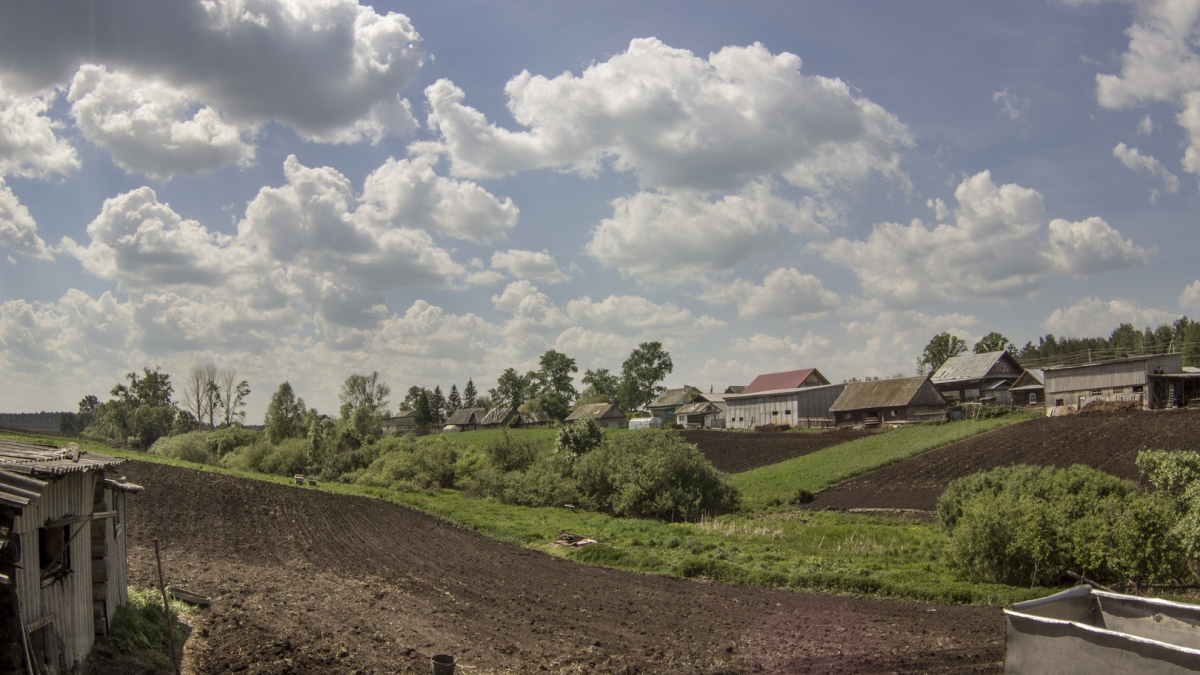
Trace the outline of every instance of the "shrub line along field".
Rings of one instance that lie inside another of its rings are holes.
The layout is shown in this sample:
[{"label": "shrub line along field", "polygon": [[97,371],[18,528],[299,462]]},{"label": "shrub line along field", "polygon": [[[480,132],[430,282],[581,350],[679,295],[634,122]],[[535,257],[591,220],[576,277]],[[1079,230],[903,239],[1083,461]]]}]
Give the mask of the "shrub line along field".
[{"label": "shrub line along field", "polygon": [[147,489],[131,501],[129,519],[131,583],[144,587],[154,584],[153,539],[161,540],[168,581],[215,597],[211,608],[197,612],[187,659],[195,673],[254,672],[389,673],[399,671],[428,672],[431,654],[452,652],[475,673],[522,673],[540,670],[557,673],[735,673],[740,672],[819,673],[933,673],[1000,672],[1004,623],[997,609],[831,596],[704,583],[575,564],[557,557],[501,543],[432,516],[387,502],[136,461],[125,466],[127,476]]},{"label": "shrub line along field", "polygon": [[1200,409],[1174,411],[1099,413],[1035,419],[991,433],[958,442],[900,463],[882,468],[832,487],[820,493],[809,508],[849,509],[854,508],[935,510],[938,496],[952,480],[983,470],[1018,464],[1030,464],[1065,468],[1078,463],[1124,478],[1135,480],[1140,478],[1135,462],[1138,451],[1145,449],[1200,451]]}]

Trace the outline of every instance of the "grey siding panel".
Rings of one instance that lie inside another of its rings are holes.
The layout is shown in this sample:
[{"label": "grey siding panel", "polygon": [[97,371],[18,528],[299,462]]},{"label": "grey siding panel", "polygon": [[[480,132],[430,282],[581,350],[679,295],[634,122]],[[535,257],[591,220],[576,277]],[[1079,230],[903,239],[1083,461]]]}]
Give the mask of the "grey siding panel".
[{"label": "grey siding panel", "polygon": [[757,394],[744,397],[726,396],[726,429],[746,429],[771,423],[797,425],[802,425],[811,420],[828,420],[833,418],[829,409],[845,387],[843,384],[809,387],[772,393]]}]

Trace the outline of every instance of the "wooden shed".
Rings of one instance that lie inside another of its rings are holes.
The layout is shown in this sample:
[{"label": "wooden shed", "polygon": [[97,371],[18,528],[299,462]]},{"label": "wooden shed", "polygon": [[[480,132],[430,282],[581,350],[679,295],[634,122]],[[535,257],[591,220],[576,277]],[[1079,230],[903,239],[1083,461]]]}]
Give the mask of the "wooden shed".
[{"label": "wooden shed", "polygon": [[463,408],[453,412],[447,420],[445,424],[457,426],[462,431],[476,430],[482,427],[484,418],[488,411],[486,408]]},{"label": "wooden shed", "polygon": [[945,420],[949,409],[947,401],[927,377],[914,377],[851,383],[846,384],[844,390],[830,408],[836,427],[852,426],[877,427],[887,425],[903,424]]},{"label": "wooden shed", "polygon": [[80,667],[92,649],[97,635],[106,635],[117,607],[127,602],[126,536],[126,495],[143,488],[110,478],[106,472],[126,460],[84,452],[73,443],[66,448],[0,441],[0,656],[0,673],[65,672]]},{"label": "wooden shed", "polygon": [[671,425],[676,422],[675,417],[676,410],[683,406],[701,399],[702,392],[695,387],[686,385],[681,388],[665,390],[646,406],[652,417],[661,419],[663,425]]}]

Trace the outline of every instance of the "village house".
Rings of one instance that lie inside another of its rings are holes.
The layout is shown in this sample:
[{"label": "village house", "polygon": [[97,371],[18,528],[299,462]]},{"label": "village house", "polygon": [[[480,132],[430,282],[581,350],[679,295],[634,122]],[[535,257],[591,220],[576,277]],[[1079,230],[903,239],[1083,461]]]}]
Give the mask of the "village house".
[{"label": "village house", "polygon": [[382,429],[384,434],[393,435],[414,431],[416,428],[413,411],[407,410],[400,410],[396,416],[386,417],[382,419]]},{"label": "village house", "polygon": [[446,421],[446,426],[454,426],[461,431],[467,431],[482,428],[484,416],[488,413],[487,408],[465,408],[454,411]]},{"label": "village house", "polygon": [[1039,407],[1045,405],[1044,384],[1044,377],[1042,369],[1026,369],[1013,384],[1009,391],[1011,400],[1014,405],[1026,407]]},{"label": "village house", "polygon": [[842,392],[844,384],[832,384],[815,368],[804,369],[759,375],[738,394],[725,394],[723,398],[726,405],[725,426],[730,429],[750,429],[769,424],[786,424],[791,426],[824,427],[833,424],[829,408]]},{"label": "village house", "polygon": [[81,451],[74,443],[66,448],[0,441],[0,627],[0,672],[67,672],[80,668],[93,647],[96,637],[108,634],[116,608],[127,602],[126,535],[126,496],[143,488],[110,477],[107,472],[126,460]]},{"label": "village house", "polygon": [[628,419],[613,403],[595,403],[580,406],[566,417],[566,422],[570,423],[586,417],[592,417],[601,427],[619,429],[628,428]]},{"label": "village house", "polygon": [[964,354],[947,359],[932,376],[931,381],[948,401],[974,401],[998,403],[1007,403],[1010,388],[1025,370],[1006,349],[982,354]]},{"label": "village house", "polygon": [[490,409],[483,417],[481,423],[484,428],[498,428],[507,426],[511,423],[513,419],[519,417],[519,413],[516,407],[508,406],[503,406]]},{"label": "village house", "polygon": [[685,405],[700,400],[702,392],[695,387],[685,385],[683,388],[669,389],[664,391],[646,406],[652,417],[660,419],[663,426],[669,426],[676,423],[675,416],[676,410]]},{"label": "village house", "polygon": [[927,377],[914,377],[849,383],[830,409],[837,427],[855,426],[874,427],[945,420],[950,406],[944,397]]},{"label": "village house", "polygon": [[1053,414],[1053,408],[1067,407],[1079,409],[1093,401],[1133,402],[1147,410],[1179,407],[1200,401],[1200,374],[1186,372],[1182,365],[1182,353],[1137,356],[1080,364],[1049,367],[1044,369],[1045,395],[1048,414]]}]

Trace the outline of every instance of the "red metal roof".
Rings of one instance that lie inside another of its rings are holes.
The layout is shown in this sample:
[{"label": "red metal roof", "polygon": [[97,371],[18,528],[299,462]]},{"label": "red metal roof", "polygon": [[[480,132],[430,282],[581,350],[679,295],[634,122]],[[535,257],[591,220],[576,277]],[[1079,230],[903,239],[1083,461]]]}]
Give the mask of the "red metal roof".
[{"label": "red metal roof", "polygon": [[806,369],[759,375],[742,391],[740,395],[769,391],[800,388],[808,377],[815,373],[822,384],[830,384],[814,367]]}]

